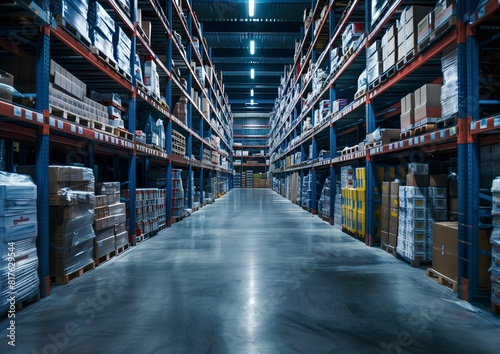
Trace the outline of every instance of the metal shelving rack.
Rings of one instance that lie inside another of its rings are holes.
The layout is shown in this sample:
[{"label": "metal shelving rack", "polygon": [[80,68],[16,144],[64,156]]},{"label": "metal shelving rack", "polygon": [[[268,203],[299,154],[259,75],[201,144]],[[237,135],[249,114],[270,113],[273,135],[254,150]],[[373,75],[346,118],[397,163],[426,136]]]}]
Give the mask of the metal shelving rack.
[{"label": "metal shelving rack", "polygon": [[[499,106],[499,101],[486,102],[478,100],[480,83],[478,54],[479,44],[475,35],[483,24],[494,21],[500,12],[500,4],[497,0],[487,1],[456,1],[456,25],[376,88],[372,88],[337,113],[331,114],[306,132],[301,127],[308,114],[323,100],[329,100],[331,105],[339,97],[354,97],[354,89],[351,84],[366,67],[366,49],[377,39],[381,38],[383,29],[395,22],[396,15],[410,2],[399,0],[389,2],[384,12],[373,26],[371,19],[372,0],[353,0],[339,19],[335,14],[335,1],[315,0],[312,4],[312,20],[304,30],[293,65],[286,70],[275,109],[275,115],[271,116],[270,139],[271,173],[282,182],[290,173],[300,172],[299,186],[307,175],[315,188],[317,171],[322,171],[334,181],[339,168],[344,165],[365,166],[367,179],[366,234],[365,243],[370,246],[375,245],[375,165],[407,156],[417,149],[425,154],[454,154],[458,157],[459,225],[459,298],[474,302],[488,298],[490,294],[479,291],[477,275],[479,267],[478,257],[481,252],[478,245],[479,215],[479,176],[480,166],[478,158],[480,146],[497,143],[500,131],[500,116],[480,117],[480,105]],[[458,49],[458,91],[460,102],[456,126],[447,127],[380,146],[338,155],[338,150],[347,145],[346,141],[360,142],[380,124],[399,114],[398,99],[427,83],[439,83],[439,78],[442,74],[436,61],[444,50],[456,45]],[[362,43],[337,71],[326,78],[327,82],[307,106],[302,107],[302,97],[311,90],[312,74],[306,81],[305,74],[311,62],[315,65],[314,72],[327,66],[331,47],[339,47],[341,34],[348,22],[363,21],[365,26],[364,38]],[[335,188],[330,188],[330,224],[334,219]],[[301,160],[292,165],[286,165],[286,159],[296,153],[301,153]],[[290,100],[285,108],[281,103],[294,89],[300,93]],[[318,45],[319,40],[326,35],[330,38],[325,46]],[[327,155],[319,159],[318,154],[320,148],[330,151]],[[326,14],[319,23],[320,29],[314,27],[321,14]],[[312,153],[313,159],[304,158],[308,148]],[[430,1],[417,4],[434,6],[437,1]],[[315,206],[316,200],[312,200],[311,212],[316,213]]]},{"label": "metal shelving rack", "polygon": [[[269,165],[268,163],[269,159],[268,151],[269,125],[253,123],[261,123],[267,120],[259,117],[247,116],[243,113],[235,116],[235,123],[233,126],[234,135],[233,158],[242,162],[238,163],[234,163],[235,170],[244,174],[247,168],[254,170],[254,173],[267,173]],[[249,155],[244,155],[245,151]]]},{"label": "metal shelving rack", "polygon": [[[174,99],[183,96],[188,99],[188,117],[185,124],[165,108],[159,100],[150,96],[143,87],[136,82],[134,73],[130,72],[131,80],[120,74],[103,59],[93,54],[85,44],[50,19],[49,0],[41,0],[39,9],[24,6],[21,1],[19,10],[32,19],[33,28],[41,30],[30,40],[19,44],[18,50],[36,57],[36,107],[28,107],[5,101],[0,101],[1,130],[0,137],[9,141],[16,141],[36,145],[36,184],[38,188],[38,233],[37,244],[42,298],[50,295],[49,258],[48,192],[49,180],[48,171],[50,150],[55,147],[76,146],[85,148],[84,164],[93,168],[95,158],[102,156],[112,159],[114,180],[120,180],[120,159],[127,159],[126,181],[121,185],[130,190],[129,209],[135,210],[135,190],[138,183],[147,186],[151,183],[147,177],[151,163],[165,167],[167,196],[166,219],[169,226],[172,219],[171,210],[172,168],[182,168],[195,172],[198,180],[202,206],[204,185],[208,185],[207,192],[211,192],[211,178],[216,175],[226,178],[232,176],[232,114],[221,82],[216,76],[209,49],[204,41],[200,41],[201,54],[193,50],[193,35],[203,39],[201,24],[197,25],[196,17],[188,0],[180,1],[181,10],[177,5],[178,1],[166,1],[162,10],[158,2],[150,0],[131,0],[130,18],[113,0],[103,0],[99,2],[132,39],[131,63],[135,61],[135,53],[152,56],[157,64],[167,103],[172,108]],[[165,121],[166,150],[163,151],[137,143],[135,139],[107,134],[49,114],[49,68],[51,59],[59,60],[94,88],[115,92],[129,97],[128,108],[128,131],[134,136],[138,112],[149,111],[154,118],[161,118]],[[183,37],[187,42],[187,56],[184,60],[188,83],[187,90],[172,73],[172,59],[180,54],[178,44],[172,38],[173,28],[184,22],[181,12],[187,13],[187,20],[183,27]],[[152,22],[157,36],[163,40],[150,46],[137,26],[135,8],[142,8],[143,18]],[[187,136],[187,156],[172,155],[172,132],[174,128]],[[190,65],[192,60],[211,69],[214,73],[204,86],[199,83]],[[199,109],[190,94],[192,86],[196,86],[209,102],[211,119]],[[222,168],[219,163],[203,160],[203,146],[228,159],[228,166]],[[129,221],[129,235],[131,243],[135,246],[135,214],[131,213]],[[220,144],[214,144],[212,137],[220,137]],[[144,166],[143,170],[137,171],[138,162]],[[189,185],[189,192],[195,186]],[[19,30],[23,24],[17,23]],[[165,59],[160,57],[166,53]]]}]

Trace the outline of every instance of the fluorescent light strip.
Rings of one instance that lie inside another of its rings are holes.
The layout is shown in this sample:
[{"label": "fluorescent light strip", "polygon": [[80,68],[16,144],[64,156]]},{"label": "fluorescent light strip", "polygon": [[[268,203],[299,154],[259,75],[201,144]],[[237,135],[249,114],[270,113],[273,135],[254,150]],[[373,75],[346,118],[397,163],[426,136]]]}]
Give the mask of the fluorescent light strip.
[{"label": "fluorescent light strip", "polygon": [[253,55],[255,54],[255,42],[256,41],[252,40],[250,42],[250,54]]},{"label": "fluorescent light strip", "polygon": [[253,0],[249,0],[249,16],[252,17],[254,16],[255,6],[255,1]]},{"label": "fluorescent light strip", "polygon": [[254,95],[254,89],[251,89],[250,92],[251,97],[255,96]]},{"label": "fluorescent light strip", "polygon": [[253,79],[255,78],[255,70],[252,68],[250,72],[250,76],[252,80]]}]

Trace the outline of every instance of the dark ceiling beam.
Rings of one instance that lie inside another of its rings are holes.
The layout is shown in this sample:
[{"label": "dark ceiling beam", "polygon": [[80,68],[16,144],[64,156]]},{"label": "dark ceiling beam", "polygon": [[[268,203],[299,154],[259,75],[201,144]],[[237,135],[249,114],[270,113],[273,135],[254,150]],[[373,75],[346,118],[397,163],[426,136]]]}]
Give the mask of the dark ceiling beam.
[{"label": "dark ceiling beam", "polygon": [[[219,48],[214,46],[214,43],[212,43],[212,57],[247,57],[249,54],[249,48]],[[293,48],[289,49],[266,49],[256,48],[255,53],[255,57],[270,57],[291,58],[293,61],[294,54],[295,52]]]}]

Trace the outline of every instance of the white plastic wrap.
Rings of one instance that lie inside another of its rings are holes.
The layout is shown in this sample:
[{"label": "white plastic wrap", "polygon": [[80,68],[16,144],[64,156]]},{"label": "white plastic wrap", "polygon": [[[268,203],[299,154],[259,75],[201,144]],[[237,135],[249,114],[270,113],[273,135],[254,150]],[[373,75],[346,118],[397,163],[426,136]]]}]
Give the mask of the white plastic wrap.
[{"label": "white plastic wrap", "polygon": [[441,61],[442,65],[443,79],[443,85],[441,89],[441,95],[442,117],[447,118],[458,112],[458,71],[457,52],[457,48],[455,47],[444,54]]}]

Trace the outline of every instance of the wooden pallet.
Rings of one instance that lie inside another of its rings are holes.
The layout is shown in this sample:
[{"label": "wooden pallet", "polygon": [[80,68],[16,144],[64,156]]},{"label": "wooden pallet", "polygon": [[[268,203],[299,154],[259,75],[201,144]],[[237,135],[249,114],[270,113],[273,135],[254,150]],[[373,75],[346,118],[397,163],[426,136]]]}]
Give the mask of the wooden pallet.
[{"label": "wooden pallet", "polygon": [[365,150],[373,148],[379,147],[383,145],[382,141],[374,141],[376,142],[366,143],[365,146]]},{"label": "wooden pallet", "polygon": [[430,266],[432,265],[432,261],[430,260],[428,260],[422,257],[418,257],[417,259],[410,259],[401,254],[397,252],[397,258],[402,260],[409,264],[412,267],[419,267]]},{"label": "wooden pallet", "polygon": [[[18,301],[16,300],[15,306],[16,312],[40,300],[40,294],[35,294],[37,295],[33,298],[28,299],[20,301]],[[0,321],[8,317],[8,309],[6,309],[6,311],[2,313],[0,313]]]},{"label": "wooden pallet", "polygon": [[391,254],[395,257],[397,257],[396,247],[382,243],[381,244],[381,249],[382,249],[387,252]]},{"label": "wooden pallet", "polygon": [[124,252],[130,248],[130,246],[128,243],[120,247],[115,249],[115,254],[118,255],[122,254]]},{"label": "wooden pallet", "polygon": [[111,58],[97,48],[93,46],[91,50],[91,52],[106,63],[117,71],[118,71],[118,69],[117,62],[112,58]]},{"label": "wooden pallet", "polygon": [[92,120],[88,118],[85,118],[64,110],[56,107],[51,106],[53,107],[50,107],[50,114],[57,117],[67,120],[76,124],[78,124],[84,126],[88,128],[92,128]]},{"label": "wooden pallet", "polygon": [[51,276],[51,282],[53,283],[62,285],[67,284],[72,280],[94,269],[95,267],[95,263],[93,262],[84,267],[75,271],[75,272],[62,276]]},{"label": "wooden pallet", "polygon": [[132,81],[132,77],[130,73],[126,71],[119,66],[117,64],[117,72],[128,81],[130,82]]},{"label": "wooden pallet", "polygon": [[403,68],[415,58],[416,54],[415,49],[412,49],[411,51],[407,53],[404,57],[399,60],[396,65],[396,68],[398,71],[402,69]]},{"label": "wooden pallet", "polygon": [[451,15],[450,18],[439,27],[433,30],[435,40],[439,39],[440,38],[449,32],[456,26],[457,20],[456,15]]},{"label": "wooden pallet", "polygon": [[134,135],[127,130],[126,129],[114,127],[113,134],[119,137],[129,141],[133,141],[134,137]]},{"label": "wooden pallet", "polygon": [[400,139],[405,139],[410,137],[414,135],[414,130],[413,129],[405,131],[400,134]]},{"label": "wooden pallet", "polygon": [[440,285],[442,285],[446,286],[455,292],[459,291],[458,290],[458,282],[442,274],[431,268],[427,268],[426,275],[428,277],[434,278]]},{"label": "wooden pallet", "polygon": [[331,219],[330,217],[327,217],[320,214],[318,214],[318,217],[322,220],[330,224],[332,224]]},{"label": "wooden pallet", "polygon": [[439,129],[443,129],[449,127],[455,126],[457,123],[457,116],[456,114],[450,117],[442,118],[436,121],[436,128]]},{"label": "wooden pallet", "polygon": [[111,126],[98,121],[92,120],[92,129],[95,130],[102,131],[111,134],[113,134],[113,129],[115,129]]},{"label": "wooden pallet", "polygon": [[81,43],[90,49],[92,47],[91,42],[89,37],[85,34],[80,33],[77,29],[72,26],[70,22],[68,22],[60,15],[56,15],[55,18],[57,26],[63,27],[63,28]]},{"label": "wooden pallet", "polygon": [[100,257],[95,257],[94,260],[95,266],[99,266],[99,265],[108,261],[116,255],[116,251],[115,250],[111,251],[111,252]]},{"label": "wooden pallet", "polygon": [[429,124],[436,124],[436,122],[440,119],[436,118],[425,118],[415,123],[415,128],[417,128],[424,125]]},{"label": "wooden pallet", "polygon": [[373,82],[369,84],[368,89],[370,91],[374,90],[376,88],[381,85],[381,80],[380,76],[376,78]]},{"label": "wooden pallet", "polygon": [[356,92],[355,97],[354,95],[355,100],[356,100],[362,97],[366,94],[366,88],[364,88]]},{"label": "wooden pallet", "polygon": [[431,131],[435,130],[435,124],[426,124],[422,125],[413,129],[414,133],[414,135],[420,135],[425,133]]}]

